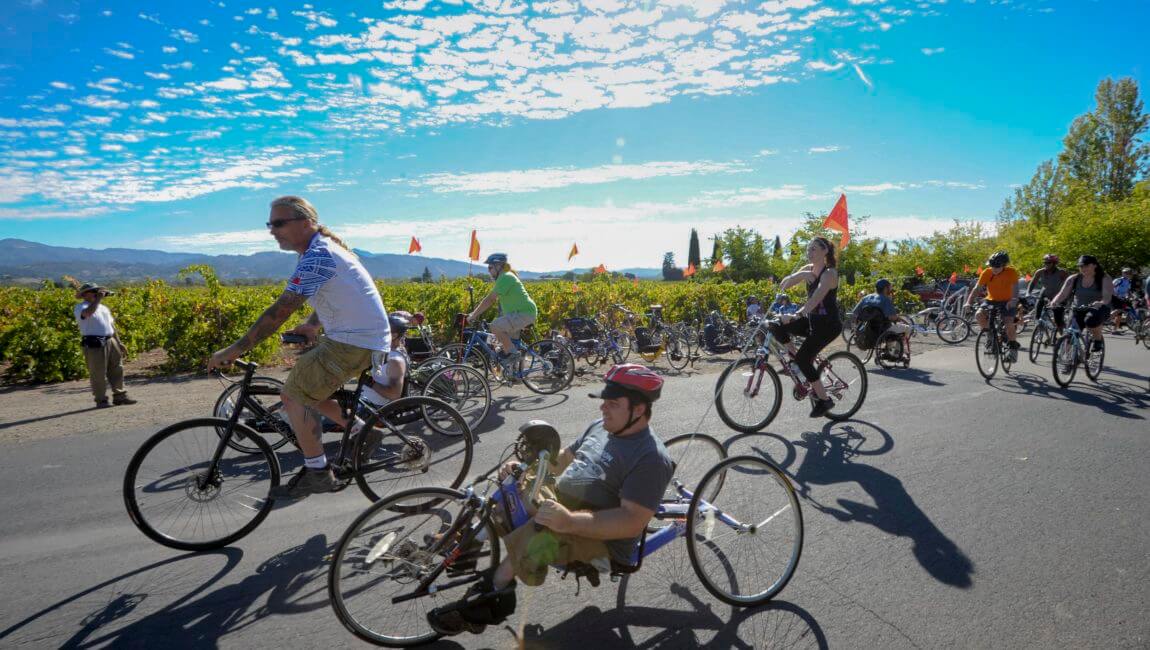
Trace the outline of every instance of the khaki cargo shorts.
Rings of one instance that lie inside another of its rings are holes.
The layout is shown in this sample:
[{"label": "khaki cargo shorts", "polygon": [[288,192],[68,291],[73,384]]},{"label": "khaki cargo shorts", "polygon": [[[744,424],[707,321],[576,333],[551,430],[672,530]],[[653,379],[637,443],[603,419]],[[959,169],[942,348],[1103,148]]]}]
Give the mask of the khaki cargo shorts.
[{"label": "khaki cargo shorts", "polygon": [[366,349],[335,341],[322,335],[314,347],[300,356],[286,379],[282,394],[307,407],[313,407],[318,403],[329,398],[348,381],[356,377],[371,364],[372,350]]},{"label": "khaki cargo shorts", "polygon": [[490,329],[492,333],[505,333],[512,338],[517,338],[524,328],[534,323],[536,319],[529,314],[515,313],[500,316],[490,323]]}]

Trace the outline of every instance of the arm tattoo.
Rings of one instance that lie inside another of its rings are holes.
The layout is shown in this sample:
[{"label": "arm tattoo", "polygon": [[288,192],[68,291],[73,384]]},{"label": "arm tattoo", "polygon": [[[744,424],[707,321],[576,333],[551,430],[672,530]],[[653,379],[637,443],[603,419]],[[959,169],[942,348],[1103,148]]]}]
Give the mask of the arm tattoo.
[{"label": "arm tattoo", "polygon": [[238,340],[236,345],[245,351],[249,351],[273,333],[296,311],[304,304],[307,298],[294,292],[284,291],[274,304],[267,309],[257,320],[255,324]]}]

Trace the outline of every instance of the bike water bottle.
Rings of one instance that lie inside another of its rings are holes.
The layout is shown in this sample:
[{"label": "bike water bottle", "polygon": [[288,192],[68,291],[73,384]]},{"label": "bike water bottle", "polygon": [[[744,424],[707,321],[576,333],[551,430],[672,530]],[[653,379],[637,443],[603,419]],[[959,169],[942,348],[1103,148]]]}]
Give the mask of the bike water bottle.
[{"label": "bike water bottle", "polygon": [[523,503],[518,489],[516,477],[512,474],[507,477],[503,482],[501,492],[504,498],[505,506],[510,517],[510,525],[512,530],[516,529],[528,521],[530,517]]}]

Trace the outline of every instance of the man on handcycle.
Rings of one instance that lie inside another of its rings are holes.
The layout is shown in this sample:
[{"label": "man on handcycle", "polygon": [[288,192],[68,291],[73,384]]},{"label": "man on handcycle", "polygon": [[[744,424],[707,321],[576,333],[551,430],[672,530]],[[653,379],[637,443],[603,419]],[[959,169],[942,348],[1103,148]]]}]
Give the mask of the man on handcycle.
[{"label": "man on handcycle", "polygon": [[489,273],[495,280],[492,290],[467,317],[467,322],[473,322],[497,301],[502,315],[491,322],[490,329],[497,339],[501,348],[498,361],[504,368],[518,368],[518,352],[512,343],[512,338],[518,336],[521,331],[536,321],[538,313],[537,307],[509,263],[507,255],[502,253],[492,253],[486,260]]},{"label": "man on handcycle", "polygon": [[876,341],[885,333],[903,336],[904,350],[908,349],[907,339],[912,327],[903,320],[892,300],[894,293],[892,283],[884,278],[877,281],[875,285],[875,292],[864,297],[851,313],[857,318],[868,308],[873,308],[882,314],[885,328],[879,332]]},{"label": "man on handcycle", "polygon": [[[652,404],[659,398],[664,379],[650,369],[638,364],[614,365],[604,376],[605,387],[592,398],[601,399],[601,417],[553,460],[550,470],[556,477],[552,498],[543,499],[533,519],[503,537],[508,553],[500,565],[486,571],[461,600],[429,611],[428,622],[435,631],[450,636],[466,631],[480,634],[488,624],[499,624],[516,610],[516,577],[531,586],[541,585],[550,565],[566,566],[578,562],[600,567],[613,561],[628,565],[647,525],[652,520],[673,474],[673,463],[661,440],[651,431]],[[525,435],[535,426],[551,427],[541,421],[531,421],[519,429]],[[516,467],[513,460],[501,467],[501,480]]]}]

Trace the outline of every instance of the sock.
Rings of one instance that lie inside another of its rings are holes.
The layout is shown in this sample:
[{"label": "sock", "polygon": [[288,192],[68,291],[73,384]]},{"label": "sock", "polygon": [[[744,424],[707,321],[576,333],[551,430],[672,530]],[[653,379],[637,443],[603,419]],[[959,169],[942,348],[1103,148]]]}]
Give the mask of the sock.
[{"label": "sock", "polygon": [[322,455],[312,458],[305,458],[305,465],[308,469],[315,470],[321,470],[327,467],[327,461],[326,454],[320,454]]}]

